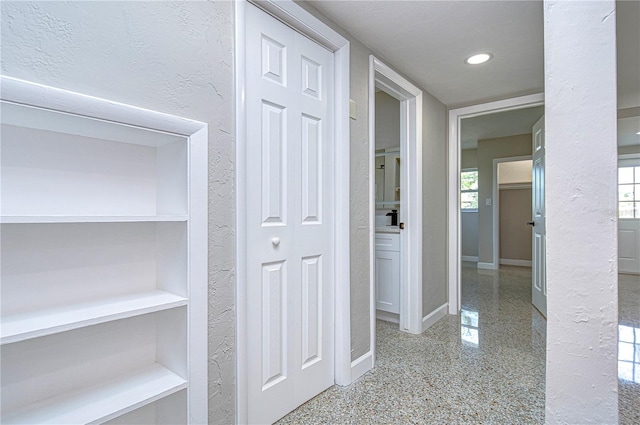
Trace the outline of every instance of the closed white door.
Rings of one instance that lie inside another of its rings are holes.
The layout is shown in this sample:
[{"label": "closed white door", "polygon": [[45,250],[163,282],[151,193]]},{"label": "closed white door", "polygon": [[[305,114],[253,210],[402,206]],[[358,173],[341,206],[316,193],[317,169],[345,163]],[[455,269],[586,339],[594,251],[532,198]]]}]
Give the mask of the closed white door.
[{"label": "closed white door", "polygon": [[334,155],[333,101],[333,54],[252,5],[247,5],[246,41],[247,175],[247,244],[248,422],[253,423],[272,423],[330,386],[334,383],[334,214],[333,195],[335,186],[332,159]]},{"label": "closed white door", "polygon": [[619,273],[627,273],[640,274],[640,158],[636,157],[632,158],[619,159],[618,177],[618,205],[619,209],[618,232],[618,249]]},{"label": "closed white door", "polygon": [[533,138],[532,201],[532,218],[533,226],[532,249],[532,304],[546,317],[547,296],[546,275],[546,220],[545,197],[545,138],[544,115],[539,121],[534,124],[532,131]]}]

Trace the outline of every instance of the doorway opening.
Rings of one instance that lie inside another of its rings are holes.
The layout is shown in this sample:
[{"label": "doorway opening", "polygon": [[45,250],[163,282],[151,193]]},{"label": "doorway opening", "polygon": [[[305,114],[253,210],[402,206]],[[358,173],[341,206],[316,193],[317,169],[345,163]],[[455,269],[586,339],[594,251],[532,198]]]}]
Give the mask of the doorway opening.
[{"label": "doorway opening", "polygon": [[[448,261],[449,314],[459,314],[461,307],[461,273],[463,241],[462,190],[462,169],[478,169],[478,187],[475,202],[478,224],[477,223],[478,240],[477,265],[479,269],[496,270],[499,266],[499,253],[495,252],[493,241],[494,237],[494,217],[493,174],[493,159],[515,157],[531,154],[531,123],[526,124],[529,129],[521,142],[522,151],[513,144],[506,143],[500,146],[499,138],[507,134],[505,128],[513,123],[513,119],[507,119],[499,113],[510,113],[518,115],[527,115],[526,110],[535,111],[539,108],[538,118],[543,114],[544,94],[537,94],[450,110],[449,115],[449,146]],[[489,140],[493,139],[478,156],[478,140]],[[498,146],[502,153],[495,155],[492,148]],[[496,126],[501,130],[501,134],[490,133]],[[512,135],[525,132],[511,130]],[[489,130],[489,135],[481,135]],[[464,152],[473,149],[477,152]]]},{"label": "doorway opening", "polygon": [[[418,334],[422,332],[422,124],[422,91],[375,57],[370,55],[369,92],[370,176],[370,328],[371,350],[363,358],[367,364],[351,372],[353,380],[375,365],[375,338],[377,311],[387,320],[396,321],[402,331]],[[388,106],[389,110],[397,109],[399,117],[392,117],[383,127],[378,122],[378,130],[384,127],[385,133],[376,132],[376,92],[379,107]],[[377,286],[377,276],[387,278],[388,285]],[[375,245],[386,245],[382,250],[377,250]]]}]

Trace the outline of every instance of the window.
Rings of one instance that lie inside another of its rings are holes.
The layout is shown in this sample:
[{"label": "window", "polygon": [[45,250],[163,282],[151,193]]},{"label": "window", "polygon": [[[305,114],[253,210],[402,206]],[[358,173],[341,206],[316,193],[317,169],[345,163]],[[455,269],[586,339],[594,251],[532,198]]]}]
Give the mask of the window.
[{"label": "window", "polygon": [[618,208],[619,218],[640,218],[640,166],[622,166],[618,168]]},{"label": "window", "polygon": [[478,210],[478,173],[477,168],[473,170],[466,170],[461,172],[461,210]]}]

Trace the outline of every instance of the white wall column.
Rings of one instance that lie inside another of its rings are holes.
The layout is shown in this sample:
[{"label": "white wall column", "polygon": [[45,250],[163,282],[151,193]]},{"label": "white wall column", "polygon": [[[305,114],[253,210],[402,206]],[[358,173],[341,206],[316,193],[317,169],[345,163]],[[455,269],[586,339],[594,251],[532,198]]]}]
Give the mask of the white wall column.
[{"label": "white wall column", "polygon": [[616,25],[614,0],[573,2],[544,0],[546,143],[547,272],[548,298],[546,393],[546,423],[616,424],[618,420],[617,343],[617,293],[616,84]]}]

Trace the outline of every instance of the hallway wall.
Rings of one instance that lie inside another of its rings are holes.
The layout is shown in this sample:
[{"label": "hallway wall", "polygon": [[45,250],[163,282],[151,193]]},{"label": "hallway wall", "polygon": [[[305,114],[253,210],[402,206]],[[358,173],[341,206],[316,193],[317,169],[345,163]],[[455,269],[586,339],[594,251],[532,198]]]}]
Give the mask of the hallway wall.
[{"label": "hallway wall", "polygon": [[209,126],[209,310],[208,362],[209,366],[209,419],[212,424],[232,424],[235,414],[235,302],[234,237],[234,159],[235,155],[233,109],[234,98],[233,77],[232,2],[3,2],[1,32],[2,74],[206,122]]},{"label": "hallway wall", "polygon": [[478,232],[478,250],[479,262],[486,263],[492,263],[499,260],[493,258],[493,205],[487,206],[485,200],[488,198],[493,200],[493,159],[519,156],[530,155],[532,151],[532,145],[531,134],[519,135],[492,139],[478,140],[478,173],[479,185]]},{"label": "hallway wall", "polygon": [[[209,123],[209,330],[208,347],[209,369],[209,421],[212,425],[233,423],[235,418],[235,205],[234,177],[235,169],[233,60],[233,3],[228,1],[189,2],[2,2],[2,74]],[[351,120],[351,230],[351,319],[352,360],[370,350],[369,293],[369,214],[368,73],[370,49],[328,20],[309,4],[302,3],[303,7],[327,23],[351,41],[350,96],[357,104],[357,120]],[[425,91],[423,145],[425,174],[424,241],[425,251],[424,316],[432,305],[441,305],[446,300],[445,251],[446,177],[445,173],[446,107]]]}]

